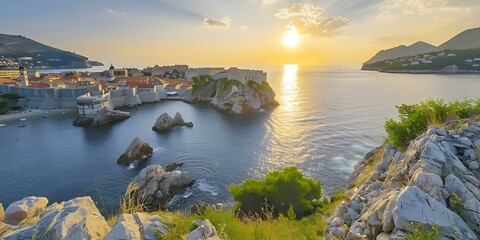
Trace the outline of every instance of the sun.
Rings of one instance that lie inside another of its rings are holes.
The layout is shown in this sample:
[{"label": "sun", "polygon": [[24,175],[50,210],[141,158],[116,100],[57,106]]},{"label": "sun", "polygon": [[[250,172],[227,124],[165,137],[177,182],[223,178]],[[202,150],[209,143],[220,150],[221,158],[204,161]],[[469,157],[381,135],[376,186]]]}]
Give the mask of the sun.
[{"label": "sun", "polygon": [[300,42],[301,36],[295,26],[289,26],[283,36],[283,43],[285,47],[290,48],[294,48],[298,46]]}]

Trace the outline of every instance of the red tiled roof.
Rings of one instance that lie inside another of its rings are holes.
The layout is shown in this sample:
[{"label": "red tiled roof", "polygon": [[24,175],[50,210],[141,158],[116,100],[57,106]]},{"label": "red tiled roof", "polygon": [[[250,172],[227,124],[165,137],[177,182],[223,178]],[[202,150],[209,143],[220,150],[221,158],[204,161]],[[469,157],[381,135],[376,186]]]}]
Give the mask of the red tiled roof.
[{"label": "red tiled roof", "polygon": [[131,87],[146,88],[154,88],[154,85],[145,83],[135,82],[129,82],[128,81],[127,86]]},{"label": "red tiled roof", "polygon": [[42,81],[43,79],[43,77],[30,77],[27,79],[31,82],[34,81],[32,82],[38,81]]},{"label": "red tiled roof", "polygon": [[38,88],[49,88],[50,86],[49,84],[42,82],[33,82],[29,84],[31,87]]}]

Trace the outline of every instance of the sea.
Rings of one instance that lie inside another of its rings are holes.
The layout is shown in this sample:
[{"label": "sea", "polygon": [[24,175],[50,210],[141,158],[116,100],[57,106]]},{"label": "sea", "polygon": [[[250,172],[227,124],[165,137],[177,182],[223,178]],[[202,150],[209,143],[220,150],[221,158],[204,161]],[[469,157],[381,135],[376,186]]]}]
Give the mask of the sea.
[{"label": "sea", "polygon": [[[93,128],[73,127],[75,112],[51,113],[48,118],[32,117],[25,121],[15,120],[4,122],[8,126],[0,128],[0,201],[4,206],[28,196],[45,196],[51,203],[64,201],[81,196],[91,196],[105,215],[113,214],[117,211],[120,199],[129,183],[144,167],[154,164],[165,166],[170,162],[185,163],[181,170],[187,172],[196,179],[195,185],[175,197],[169,204],[170,209],[186,210],[199,201],[228,204],[234,201],[228,190],[231,184],[238,184],[248,178],[263,178],[269,171],[280,170],[288,166],[297,166],[306,176],[322,180],[323,194],[328,195],[337,189],[345,187],[346,181],[354,166],[367,152],[383,143],[385,139],[384,123],[387,118],[398,118],[395,106],[405,103],[411,104],[431,98],[442,98],[448,100],[480,97],[480,75],[390,74],[358,70],[354,68],[314,68],[295,65],[280,65],[268,68],[268,81],[274,90],[280,105],[273,109],[265,109],[259,112],[241,115],[222,113],[206,105],[192,105],[179,101],[165,101],[143,105],[131,110],[131,117],[121,122]],[[155,149],[152,158],[128,166],[120,165],[115,162],[135,137],[139,137],[147,141]],[[193,121],[194,128],[176,128],[165,134],[159,134],[151,129],[157,117],[166,112],[172,115],[179,111],[186,121]],[[19,128],[20,123],[25,123],[27,127]]]}]

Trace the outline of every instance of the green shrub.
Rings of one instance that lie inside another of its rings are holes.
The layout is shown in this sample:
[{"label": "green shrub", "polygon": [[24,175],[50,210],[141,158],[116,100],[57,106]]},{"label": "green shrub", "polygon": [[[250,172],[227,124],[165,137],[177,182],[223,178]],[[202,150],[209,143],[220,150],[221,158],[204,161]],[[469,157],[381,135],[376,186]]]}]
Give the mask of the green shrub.
[{"label": "green shrub", "polygon": [[408,234],[405,236],[405,240],[439,240],[440,238],[439,228],[437,226],[429,227],[426,226],[421,224],[412,224],[412,225],[408,227],[407,232],[408,230]]},{"label": "green shrub", "polygon": [[288,214],[289,206],[293,207],[296,217],[299,218],[313,213],[318,206],[317,200],[321,198],[321,182],[303,176],[302,172],[295,167],[288,167],[281,171],[277,171],[269,172],[264,180],[247,179],[239,185],[231,185],[230,190],[236,202],[236,209],[246,214],[251,214],[262,215],[266,207],[273,208],[273,214],[276,218],[280,214],[287,216],[292,216],[292,213]]},{"label": "green shrub", "polygon": [[192,93],[194,93],[204,85],[208,82],[212,80],[211,76],[207,75],[202,75],[198,77],[193,77],[192,80],[193,80]]},{"label": "green shrub", "polygon": [[454,101],[446,103],[443,99],[428,99],[427,101],[416,104],[409,105],[405,104],[396,107],[398,111],[399,121],[392,119],[387,119],[385,123],[385,129],[388,135],[388,142],[393,145],[400,148],[406,147],[410,141],[414,139],[428,128],[429,125],[434,125],[443,123],[450,118],[468,118],[480,114],[480,100],[475,101],[467,99],[463,101]]}]

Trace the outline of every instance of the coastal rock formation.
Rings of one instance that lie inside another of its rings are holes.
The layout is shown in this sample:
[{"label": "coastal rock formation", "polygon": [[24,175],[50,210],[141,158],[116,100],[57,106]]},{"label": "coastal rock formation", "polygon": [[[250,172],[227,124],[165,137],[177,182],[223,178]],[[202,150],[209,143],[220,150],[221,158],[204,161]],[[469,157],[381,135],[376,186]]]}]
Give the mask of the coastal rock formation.
[{"label": "coastal rock formation", "polygon": [[3,222],[4,218],[4,209],[2,204],[0,202],[0,222]]},{"label": "coastal rock formation", "polygon": [[196,240],[200,239],[207,240],[220,240],[215,228],[212,224],[208,219],[203,220],[205,221],[196,221],[194,225],[198,226],[194,231],[190,232],[186,239],[189,240]]},{"label": "coastal rock formation", "polygon": [[279,104],[275,99],[275,94],[267,82],[263,82],[262,84],[252,81],[245,85],[238,81],[234,80],[220,79],[222,80],[213,80],[208,82],[199,88],[189,94],[185,97],[184,101],[190,103],[203,103],[208,102],[215,108],[221,111],[234,113],[255,112],[265,108],[275,107]]},{"label": "coastal rock formation", "polygon": [[104,239],[107,240],[135,239],[157,239],[153,233],[155,231],[160,234],[164,234],[169,232],[168,227],[163,224],[161,218],[157,216],[153,216],[142,213],[135,213],[133,214],[122,214],[118,219],[113,227]]},{"label": "coastal rock formation", "polygon": [[152,128],[153,130],[161,132],[165,132],[170,130],[178,126],[182,126],[193,127],[193,123],[191,122],[185,122],[181,114],[177,112],[173,119],[167,114],[169,113],[164,113],[158,117],[153,127]]},{"label": "coastal rock formation", "polygon": [[117,163],[122,164],[129,164],[134,161],[140,159],[149,157],[153,153],[153,149],[148,143],[137,137],[136,137],[121,156],[117,159]]},{"label": "coastal rock formation", "polygon": [[90,197],[80,197],[59,204],[55,203],[48,207],[39,214],[40,219],[32,224],[23,228],[18,229],[0,238],[7,240],[22,239],[31,239],[33,235],[43,239],[71,239],[75,240],[86,239],[101,239],[106,235],[109,230],[109,228],[104,218],[98,210]]},{"label": "coastal rock formation", "polygon": [[76,126],[84,126],[93,127],[102,125],[123,120],[129,117],[130,117],[130,113],[116,110],[111,110],[107,107],[103,107],[95,116],[91,116],[87,115],[87,116],[80,115],[74,120],[73,125]]},{"label": "coastal rock formation", "polygon": [[168,202],[172,197],[179,193],[184,189],[193,185],[195,180],[189,176],[186,172],[175,170],[171,172],[165,172],[160,165],[152,165],[143,169],[138,176],[137,176],[131,181],[130,185],[133,186],[134,191],[130,192],[136,200],[137,202],[142,203],[151,210],[165,209]]},{"label": "coastal rock formation", "polygon": [[[479,158],[480,140],[480,124],[477,120],[465,119],[461,121],[452,121],[445,126],[452,130],[441,128],[431,127],[427,132],[410,143],[409,147],[403,152],[389,145],[375,150],[370,153],[356,165],[347,192],[351,201],[342,203],[327,221],[326,239],[331,239],[335,237],[343,239],[357,239],[361,238],[372,239],[397,239],[421,225],[428,229],[435,227],[439,230],[441,239],[478,239],[480,235],[480,172],[477,166]],[[373,161],[376,165],[373,169],[371,165]]]},{"label": "coastal rock formation", "polygon": [[48,199],[44,197],[37,197],[31,196],[33,197],[27,197],[19,201],[13,203],[9,205],[5,211],[5,215],[4,222],[7,224],[17,226],[23,221],[29,222],[33,219],[38,217],[43,210],[44,210],[48,203]]}]

